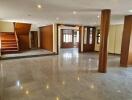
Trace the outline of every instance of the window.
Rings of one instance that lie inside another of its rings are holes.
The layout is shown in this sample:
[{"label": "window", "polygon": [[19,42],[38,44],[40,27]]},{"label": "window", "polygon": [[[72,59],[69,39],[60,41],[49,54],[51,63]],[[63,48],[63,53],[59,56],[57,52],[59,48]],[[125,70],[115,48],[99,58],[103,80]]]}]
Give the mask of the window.
[{"label": "window", "polygon": [[63,42],[69,43],[67,42],[72,42],[72,31],[70,30],[63,30]]},{"label": "window", "polygon": [[79,41],[79,31],[74,31],[74,36],[73,34],[74,38],[74,43],[80,42]]},{"label": "window", "polygon": [[87,44],[87,35],[88,31],[87,33],[87,27],[85,27],[84,32],[84,44]]},{"label": "window", "polygon": [[100,30],[98,28],[97,33],[97,44],[100,44]]},{"label": "window", "polygon": [[77,31],[76,43],[77,42],[79,42],[79,31]]},{"label": "window", "polygon": [[93,28],[90,28],[90,32],[89,39],[89,44],[92,44],[92,38],[93,40],[92,36],[93,32]]}]

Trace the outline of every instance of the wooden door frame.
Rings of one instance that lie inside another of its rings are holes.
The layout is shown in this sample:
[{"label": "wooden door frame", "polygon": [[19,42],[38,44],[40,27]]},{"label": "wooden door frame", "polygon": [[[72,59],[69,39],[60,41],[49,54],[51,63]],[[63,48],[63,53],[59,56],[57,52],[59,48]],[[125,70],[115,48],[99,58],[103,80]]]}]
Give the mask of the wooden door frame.
[{"label": "wooden door frame", "polygon": [[82,31],[81,30],[82,26],[78,25],[70,24],[57,24],[57,55],[59,55],[59,30],[58,32],[59,26],[63,25],[66,26],[74,27],[78,26],[79,28],[79,39],[78,48],[78,52],[81,53],[81,37]]},{"label": "wooden door frame", "polygon": [[[86,27],[87,29],[87,41],[86,42],[88,43],[85,44],[83,43],[83,51],[86,52],[93,52],[95,48],[95,44],[96,34],[96,27],[90,26],[84,26],[84,31]],[[92,44],[89,44],[90,34],[90,28],[93,28],[92,33]],[[84,34],[83,36],[83,41],[84,43]]]},{"label": "wooden door frame", "polygon": [[[61,42],[61,48],[74,48],[73,41],[73,37],[74,39],[73,35],[73,31],[75,30],[69,29],[61,29],[61,36],[60,34]],[[72,42],[66,43],[62,42],[64,41],[63,34],[64,36],[64,30],[71,30],[72,40]]]},{"label": "wooden door frame", "polygon": [[38,45],[39,41],[39,36],[38,31],[30,31],[30,38],[31,48],[32,50],[32,32],[37,32],[37,48],[35,49],[39,48],[39,43]]}]

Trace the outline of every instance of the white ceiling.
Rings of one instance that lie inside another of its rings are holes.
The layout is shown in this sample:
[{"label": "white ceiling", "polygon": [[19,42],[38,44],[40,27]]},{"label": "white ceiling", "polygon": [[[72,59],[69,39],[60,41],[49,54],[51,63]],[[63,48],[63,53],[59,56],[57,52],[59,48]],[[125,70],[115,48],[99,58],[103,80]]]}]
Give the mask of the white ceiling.
[{"label": "white ceiling", "polygon": [[[96,17],[101,14],[100,13],[101,9],[111,9],[112,11],[111,23],[114,24],[118,24],[123,23],[123,19],[124,15],[128,15],[132,14],[128,11],[132,9],[132,0],[0,0],[0,19],[3,20],[17,21],[24,22],[33,23],[39,26],[42,25],[57,23],[76,24],[88,25],[92,25],[99,24],[100,20]],[[38,3],[42,5],[42,8],[40,9],[37,8]],[[76,11],[77,13],[75,16],[72,11]]]}]

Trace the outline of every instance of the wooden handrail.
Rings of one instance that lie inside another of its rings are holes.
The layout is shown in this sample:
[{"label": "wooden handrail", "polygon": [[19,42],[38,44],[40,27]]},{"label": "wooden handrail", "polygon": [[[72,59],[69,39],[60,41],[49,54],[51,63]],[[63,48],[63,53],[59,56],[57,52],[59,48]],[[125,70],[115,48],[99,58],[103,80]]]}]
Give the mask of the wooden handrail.
[{"label": "wooden handrail", "polygon": [[14,27],[14,31],[17,44],[18,49],[19,51],[19,43],[17,42],[19,42],[18,38],[15,27],[16,25],[15,21],[14,23],[13,21]]},{"label": "wooden handrail", "polygon": [[19,44],[18,41],[19,43],[18,37],[16,31],[15,32],[15,36],[17,44],[18,49],[19,51]]}]

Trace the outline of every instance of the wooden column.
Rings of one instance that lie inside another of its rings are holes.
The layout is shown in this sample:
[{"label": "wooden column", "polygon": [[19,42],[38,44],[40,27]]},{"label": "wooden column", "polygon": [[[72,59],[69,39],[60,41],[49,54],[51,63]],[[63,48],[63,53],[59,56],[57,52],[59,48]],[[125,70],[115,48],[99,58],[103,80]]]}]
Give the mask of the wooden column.
[{"label": "wooden column", "polygon": [[103,9],[105,10],[102,10],[101,15],[101,41],[100,46],[99,61],[99,66],[98,71],[102,73],[106,73],[107,67],[107,47],[108,35],[109,31],[110,21],[111,10],[107,9]]},{"label": "wooden column", "polygon": [[122,42],[121,53],[120,66],[127,67],[127,65],[128,65],[132,64],[132,15],[127,15],[129,16],[125,16],[124,24],[124,28],[123,33]]},{"label": "wooden column", "polygon": [[82,51],[82,47],[83,43],[82,44],[83,39],[82,41],[83,35],[83,30],[84,32],[83,27],[84,26],[79,26],[79,42],[78,46],[79,50],[78,48],[79,52],[80,53],[84,52]]}]

